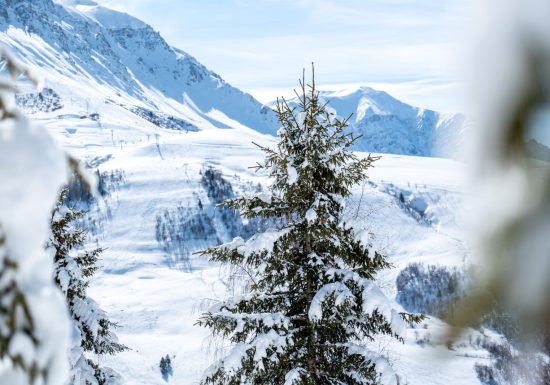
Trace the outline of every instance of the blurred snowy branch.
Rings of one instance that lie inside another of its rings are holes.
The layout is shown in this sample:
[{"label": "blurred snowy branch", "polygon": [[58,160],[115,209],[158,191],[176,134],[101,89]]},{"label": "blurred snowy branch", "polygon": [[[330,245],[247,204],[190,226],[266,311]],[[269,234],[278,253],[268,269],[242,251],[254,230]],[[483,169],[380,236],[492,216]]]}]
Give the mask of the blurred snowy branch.
[{"label": "blurred snowy branch", "polygon": [[43,251],[47,237],[51,211],[61,185],[65,182],[68,171],[67,157],[57,146],[45,130],[31,125],[27,118],[15,108],[14,95],[18,75],[32,76],[29,70],[15,59],[4,49],[0,47],[0,62],[10,75],[0,79],[0,289],[0,383],[14,385],[33,383],[51,385],[64,384],[67,378],[69,326],[66,307],[60,293],[55,287],[51,278],[52,257]]},{"label": "blurred snowy branch", "polygon": [[[533,137],[535,123],[541,111],[549,109],[550,89],[550,2],[545,0],[502,0],[485,2],[483,27],[474,82],[475,118],[476,124],[474,150],[472,154],[472,194],[475,198],[475,236],[480,255],[486,263],[478,288],[457,319],[457,324],[464,326],[473,324],[497,305],[504,305],[518,316],[528,339],[547,331],[550,318],[550,282],[548,278],[550,270],[550,164],[529,159],[526,143]],[[546,135],[550,138],[550,126],[545,122]]]}]

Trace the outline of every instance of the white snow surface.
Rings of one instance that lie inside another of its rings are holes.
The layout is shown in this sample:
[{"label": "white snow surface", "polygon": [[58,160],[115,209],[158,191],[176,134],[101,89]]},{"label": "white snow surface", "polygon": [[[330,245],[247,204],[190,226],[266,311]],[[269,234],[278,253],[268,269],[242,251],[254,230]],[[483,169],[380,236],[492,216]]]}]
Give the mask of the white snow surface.
[{"label": "white snow surface", "polygon": [[[262,154],[251,142],[274,145],[273,138],[244,127],[227,130],[206,130],[188,133],[159,129],[144,122],[131,113],[109,104],[101,107],[101,126],[91,119],[80,119],[80,106],[67,104],[62,110],[51,113],[38,113],[35,117],[48,127],[60,144],[73,154],[88,161],[104,162],[99,165],[101,171],[124,169],[129,183],[111,198],[110,206],[112,218],[104,222],[99,242],[106,250],[101,261],[102,269],[88,292],[120,327],[117,332],[120,342],[130,347],[130,351],[102,359],[102,364],[111,367],[121,374],[123,384],[164,384],[158,366],[160,358],[168,354],[173,358],[174,374],[169,383],[185,385],[196,384],[210,365],[223,354],[215,352],[207,330],[194,325],[201,312],[207,309],[204,300],[219,300],[227,297],[226,284],[220,275],[220,268],[197,256],[192,257],[193,272],[187,273],[170,267],[167,257],[155,238],[155,215],[181,204],[196,204],[194,193],[207,200],[199,186],[200,171],[206,164],[221,169],[226,178],[237,186],[245,181],[269,185],[268,180],[247,168],[261,160]],[[384,155],[370,172],[371,184],[357,187],[347,205],[348,220],[356,229],[360,238],[388,255],[395,268],[385,272],[380,276],[385,296],[395,297],[395,279],[399,271],[412,261],[461,266],[467,253],[460,221],[456,213],[460,210],[462,165],[445,159]],[[471,347],[449,350],[440,346],[430,347],[416,344],[416,330],[409,329],[404,333],[405,343],[388,342],[393,368],[412,385],[453,384],[477,384],[473,366],[477,361],[486,359],[486,354]],[[428,203],[428,212],[432,213],[432,224],[420,222],[401,208],[396,197],[388,193],[388,186],[404,191],[412,191]],[[153,139],[157,132],[160,136],[159,145]],[[428,332],[433,327],[428,321]]]},{"label": "white snow surface", "polygon": [[355,298],[353,294],[345,284],[341,282],[336,282],[334,283],[326,284],[316,293],[312,300],[308,313],[308,318],[313,321],[320,321],[322,318],[322,304],[329,297],[334,297],[335,302],[335,306],[340,306],[354,299]]}]

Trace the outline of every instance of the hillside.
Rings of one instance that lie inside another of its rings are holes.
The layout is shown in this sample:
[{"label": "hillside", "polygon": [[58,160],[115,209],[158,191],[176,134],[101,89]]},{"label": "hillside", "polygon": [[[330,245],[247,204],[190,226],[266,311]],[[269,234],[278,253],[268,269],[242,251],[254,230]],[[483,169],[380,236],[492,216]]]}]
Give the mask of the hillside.
[{"label": "hillside", "polygon": [[250,96],[231,86],[188,54],[167,44],[161,36],[148,25],[128,15],[104,8],[90,1],[63,1],[64,5],[48,0],[39,1],[21,0],[0,0],[0,41],[14,50],[22,60],[37,70],[46,80],[45,86],[59,94],[62,100],[71,99],[79,102],[82,110],[95,113],[105,102],[133,112],[163,128],[162,118],[169,118],[180,123],[167,128],[190,130],[239,127],[243,125],[267,134],[274,134],[277,126],[273,113]]}]

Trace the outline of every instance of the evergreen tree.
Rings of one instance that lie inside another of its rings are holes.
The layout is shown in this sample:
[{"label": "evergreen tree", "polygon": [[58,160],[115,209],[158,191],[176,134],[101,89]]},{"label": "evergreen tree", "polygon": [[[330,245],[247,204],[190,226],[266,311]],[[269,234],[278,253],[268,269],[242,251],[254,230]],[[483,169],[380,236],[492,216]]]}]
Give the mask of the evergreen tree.
[{"label": "evergreen tree", "polygon": [[212,329],[212,335],[230,340],[232,346],[229,354],[210,369],[202,384],[307,385],[340,384],[358,385],[384,383],[398,383],[397,377],[381,357],[365,345],[381,333],[399,338],[406,325],[420,321],[422,317],[397,312],[389,307],[388,300],[373,282],[377,272],[390,266],[385,257],[356,239],[353,230],[343,222],[343,200],[351,195],[350,188],[366,179],[366,171],[377,158],[370,156],[359,158],[349,150],[356,138],[346,132],[347,120],[336,119],[321,101],[314,82],[308,87],[302,79],[298,108],[291,108],[284,99],[277,102],[277,113],[282,126],[279,132],[279,143],[275,149],[261,147],[266,154],[265,162],[257,164],[257,169],[266,170],[273,180],[271,197],[260,196],[227,200],[224,205],[241,211],[248,218],[285,218],[287,224],[273,236],[273,231],[255,235],[248,243],[236,238],[232,243],[205,250],[212,261],[244,267],[249,271],[254,271],[248,294],[220,304],[201,316],[198,324]]},{"label": "evergreen tree", "polygon": [[89,359],[85,357],[84,352],[89,352],[98,355],[115,354],[128,348],[119,343],[112,330],[116,325],[108,319],[107,315],[94,300],[88,297],[86,292],[90,279],[98,269],[98,258],[103,251],[102,247],[89,250],[82,249],[87,235],[86,231],[77,226],[77,221],[86,214],[67,205],[67,199],[68,189],[64,189],[61,193],[51,221],[51,236],[48,246],[54,250],[54,279],[66,298],[70,314],[78,331],[80,343],[72,349],[71,378],[72,384],[93,385],[105,383],[105,376],[101,368]]},{"label": "evergreen tree", "polygon": [[29,307],[25,293],[19,286],[16,280],[18,265],[16,261],[10,258],[5,244],[6,242],[5,235],[0,227],[0,321],[0,362],[5,359],[11,361],[12,365],[21,369],[27,373],[29,378],[29,382],[34,382],[41,373],[37,362],[26,362],[23,352],[11,352],[9,348],[16,335],[21,334],[34,344],[38,345],[38,340],[35,334],[32,315],[30,314]]},{"label": "evergreen tree", "polygon": [[160,371],[164,380],[168,382],[169,376],[173,374],[173,370],[171,360],[168,354],[166,356],[161,358],[159,366]]}]

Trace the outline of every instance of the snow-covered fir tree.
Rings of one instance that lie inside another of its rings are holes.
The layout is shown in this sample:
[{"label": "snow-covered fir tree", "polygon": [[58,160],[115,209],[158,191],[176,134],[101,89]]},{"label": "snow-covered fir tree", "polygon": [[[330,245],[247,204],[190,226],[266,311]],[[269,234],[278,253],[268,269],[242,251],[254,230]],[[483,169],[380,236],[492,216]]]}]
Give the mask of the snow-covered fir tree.
[{"label": "snow-covered fir tree", "polygon": [[351,195],[351,187],[366,179],[366,172],[377,158],[371,156],[360,158],[349,150],[356,138],[346,132],[347,120],[336,119],[320,99],[313,80],[311,86],[305,86],[305,79],[300,82],[299,107],[291,109],[284,99],[278,102],[277,111],[281,126],[276,149],[262,148],[266,155],[265,161],[257,165],[258,170],[266,170],[273,179],[272,194],[228,200],[224,205],[241,211],[248,218],[285,218],[287,224],[280,230],[257,234],[246,242],[238,238],[230,243],[204,251],[213,261],[243,267],[252,272],[249,290],[242,296],[219,304],[201,317],[198,324],[212,329],[213,335],[230,341],[231,346],[227,356],[210,368],[202,384],[305,385],[335,385],[398,384],[398,378],[384,358],[367,347],[368,343],[384,333],[400,340],[406,325],[420,321],[422,317],[398,312],[391,308],[388,300],[374,282],[377,272],[390,266],[384,256],[356,239],[353,229],[343,221],[343,201]]},{"label": "snow-covered fir tree", "polygon": [[82,249],[86,240],[87,232],[77,225],[79,219],[84,216],[85,212],[76,209],[67,204],[68,189],[64,189],[61,193],[51,221],[51,236],[48,247],[54,250],[54,280],[65,296],[71,317],[75,326],[74,330],[75,342],[71,350],[71,384],[80,385],[101,385],[105,383],[106,379],[103,369],[85,356],[85,351],[96,355],[115,354],[127,349],[124,345],[120,344],[112,329],[117,326],[108,319],[107,315],[94,300],[88,297],[86,292],[90,279],[98,269],[98,258],[104,249],[98,248],[90,250]]},{"label": "snow-covered fir tree", "polygon": [[159,366],[160,371],[162,376],[165,381],[168,381],[169,377],[173,374],[173,371],[171,359],[169,355],[167,354],[166,356],[161,358]]}]

